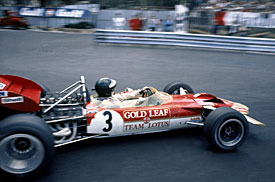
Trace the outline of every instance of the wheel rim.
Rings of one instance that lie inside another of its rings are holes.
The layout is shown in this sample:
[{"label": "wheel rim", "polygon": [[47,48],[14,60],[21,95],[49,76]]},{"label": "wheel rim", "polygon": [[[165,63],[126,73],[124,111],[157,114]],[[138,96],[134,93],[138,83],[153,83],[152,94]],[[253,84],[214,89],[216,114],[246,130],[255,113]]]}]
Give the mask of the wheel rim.
[{"label": "wheel rim", "polygon": [[245,131],[243,123],[239,120],[235,119],[228,119],[230,120],[226,120],[219,128],[218,133],[218,139],[222,145],[230,147],[234,146],[240,143],[240,142],[243,138],[245,134]]},{"label": "wheel rim", "polygon": [[9,136],[8,136],[1,141],[0,142],[0,165],[1,169],[9,173],[16,174],[24,174],[32,171],[39,167],[43,161],[43,160],[45,156],[45,149],[43,143],[37,138],[31,135],[27,134],[14,134]]},{"label": "wheel rim", "polygon": [[181,88],[175,89],[172,93],[172,95],[180,95],[180,89],[182,88],[186,93],[190,93],[187,89],[180,87]]}]

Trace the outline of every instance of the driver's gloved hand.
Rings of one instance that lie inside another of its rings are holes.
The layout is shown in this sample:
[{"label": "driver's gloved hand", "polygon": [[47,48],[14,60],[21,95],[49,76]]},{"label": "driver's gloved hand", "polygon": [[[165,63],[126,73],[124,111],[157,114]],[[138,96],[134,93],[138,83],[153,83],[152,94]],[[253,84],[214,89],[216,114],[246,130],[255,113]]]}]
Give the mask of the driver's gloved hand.
[{"label": "driver's gloved hand", "polygon": [[138,98],[136,105],[139,105],[143,103],[146,99],[147,98]]}]

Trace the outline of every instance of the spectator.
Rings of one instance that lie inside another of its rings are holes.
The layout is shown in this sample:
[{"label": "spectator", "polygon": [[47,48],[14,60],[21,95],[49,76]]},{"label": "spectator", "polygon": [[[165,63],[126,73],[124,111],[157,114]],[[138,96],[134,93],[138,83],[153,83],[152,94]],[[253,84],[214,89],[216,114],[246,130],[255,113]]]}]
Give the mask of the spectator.
[{"label": "spectator", "polygon": [[131,18],[133,19],[128,20],[129,25],[130,29],[136,31],[141,30],[142,26],[142,21],[136,16],[138,15],[136,15]]},{"label": "spectator", "polygon": [[156,31],[160,23],[160,20],[154,16],[150,16],[152,17],[148,20],[147,25],[148,29],[151,31]]},{"label": "spectator", "polygon": [[176,13],[175,20],[175,31],[178,32],[184,32],[184,13]]},{"label": "spectator", "polygon": [[126,20],[124,17],[122,17],[120,13],[116,13],[114,18],[112,18],[113,24],[114,29],[121,30],[123,30],[125,28]]},{"label": "spectator", "polygon": [[162,23],[163,27],[163,31],[168,32],[172,32],[173,30],[173,21],[170,15],[167,15],[165,19],[164,19]]},{"label": "spectator", "polygon": [[141,29],[139,30],[146,30],[146,25],[147,19],[142,15],[144,14],[140,13],[137,15],[138,17],[141,21]]},{"label": "spectator", "polygon": [[226,14],[225,9],[220,10],[222,11],[217,11],[215,14],[214,21],[213,34],[217,34],[218,32],[218,30],[220,26],[224,26],[225,24],[223,19],[225,15]]}]

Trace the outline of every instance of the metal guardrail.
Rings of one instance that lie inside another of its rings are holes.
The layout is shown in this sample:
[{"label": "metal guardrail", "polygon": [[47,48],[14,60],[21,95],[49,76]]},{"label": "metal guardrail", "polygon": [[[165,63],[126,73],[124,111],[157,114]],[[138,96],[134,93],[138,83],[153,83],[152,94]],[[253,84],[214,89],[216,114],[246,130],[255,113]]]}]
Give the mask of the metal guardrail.
[{"label": "metal guardrail", "polygon": [[96,43],[103,43],[126,44],[154,45],[169,46],[185,46],[189,47],[212,48],[224,49],[235,50],[252,51],[267,52],[271,52],[275,53],[275,39],[256,38],[224,36],[209,35],[191,34],[180,33],[168,32],[157,32],[137,31],[115,30],[105,30],[97,29],[94,34]]}]

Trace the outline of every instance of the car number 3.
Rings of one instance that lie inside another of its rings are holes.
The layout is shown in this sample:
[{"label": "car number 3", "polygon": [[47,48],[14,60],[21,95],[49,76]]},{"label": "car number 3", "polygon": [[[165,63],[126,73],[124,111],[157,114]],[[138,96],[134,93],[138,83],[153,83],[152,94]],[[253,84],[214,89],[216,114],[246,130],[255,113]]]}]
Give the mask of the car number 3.
[{"label": "car number 3", "polygon": [[112,115],[110,111],[106,111],[102,114],[105,116],[109,115],[108,116],[108,120],[107,118],[106,123],[108,126],[104,128],[103,129],[104,132],[108,132],[111,131],[113,126],[112,125],[112,121],[111,123],[112,119]]}]

